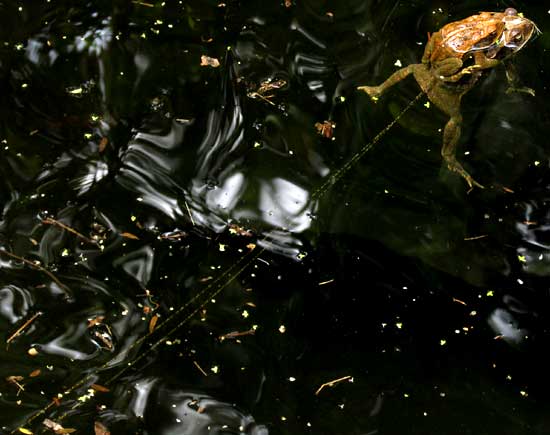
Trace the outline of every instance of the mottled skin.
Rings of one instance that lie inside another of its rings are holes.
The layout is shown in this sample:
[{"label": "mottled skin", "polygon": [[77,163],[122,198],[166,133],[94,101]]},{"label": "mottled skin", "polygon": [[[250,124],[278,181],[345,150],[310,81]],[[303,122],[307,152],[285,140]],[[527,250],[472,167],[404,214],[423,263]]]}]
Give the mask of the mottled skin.
[{"label": "mottled skin", "polygon": [[[379,86],[362,86],[358,88],[376,99],[392,86],[412,74],[422,90],[433,104],[449,116],[449,120],[445,126],[443,136],[442,157],[449,170],[456,172],[462,176],[471,188],[475,186],[483,188],[481,184],[475,181],[456,159],[456,149],[461,133],[462,117],[460,111],[460,105],[463,95],[471,89],[486,70],[500,64],[502,60],[521,49],[537,29],[533,22],[518,15],[514,9],[510,8],[503,13],[485,12],[448,24],[430,37],[425,49],[421,64],[412,64],[397,71]],[[530,88],[511,88],[511,90],[522,91],[534,94]],[[508,80],[513,82],[514,78],[511,73],[507,73]]]}]

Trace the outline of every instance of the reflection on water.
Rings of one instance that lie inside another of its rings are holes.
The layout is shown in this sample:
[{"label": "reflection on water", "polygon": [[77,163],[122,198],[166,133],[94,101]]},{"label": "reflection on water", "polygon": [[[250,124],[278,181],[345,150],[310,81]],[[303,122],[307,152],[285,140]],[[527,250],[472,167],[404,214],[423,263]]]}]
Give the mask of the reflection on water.
[{"label": "reflection on water", "polygon": [[231,434],[265,435],[269,433],[265,426],[256,424],[252,416],[243,414],[231,404],[222,402],[206,394],[190,391],[165,384],[159,378],[146,378],[135,381],[131,387],[125,386],[120,388],[120,395],[111,409],[105,409],[101,411],[100,417],[106,426],[124,433],[140,431],[162,434]]},{"label": "reflection on water", "polygon": [[[332,5],[316,2],[116,2],[99,5],[77,2],[0,3],[0,327],[6,343],[1,352],[0,425],[4,431],[40,430],[44,417],[87,433],[100,423],[113,433],[201,434],[206,433],[456,433],[546,433],[548,308],[547,174],[549,165],[544,134],[549,122],[544,85],[546,34],[521,53],[518,67],[526,83],[538,91],[535,99],[505,93],[503,71],[494,70],[464,102],[465,125],[460,159],[488,189],[468,193],[459,177],[440,169],[440,132],[445,118],[423,102],[413,105],[364,157],[339,175],[329,179],[404,110],[418,92],[415,82],[404,82],[376,104],[354,91],[358,84],[375,84],[402,64],[418,62],[426,35],[447,22],[479,12],[465,1],[447,10],[429,0],[416,5],[350,0]],[[524,3],[515,5],[544,29],[549,17],[543,7]],[[327,121],[333,130],[321,136],[314,125]]]}]

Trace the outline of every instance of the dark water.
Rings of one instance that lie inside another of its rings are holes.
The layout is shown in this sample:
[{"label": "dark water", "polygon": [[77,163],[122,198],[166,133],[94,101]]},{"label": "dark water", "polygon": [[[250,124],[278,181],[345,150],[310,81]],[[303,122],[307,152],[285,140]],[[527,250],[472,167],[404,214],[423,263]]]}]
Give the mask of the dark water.
[{"label": "dark water", "polygon": [[[45,418],[82,433],[143,434],[550,434],[547,349],[550,336],[550,162],[548,149],[549,11],[543,2],[325,1],[227,1],[105,2],[0,0],[0,333],[0,426],[3,433],[52,433],[43,423]],[[496,67],[463,101],[464,128],[458,158],[487,189],[468,192],[464,180],[441,169],[440,144],[445,117],[421,99],[343,176],[333,176],[397,116],[419,92],[415,81],[407,79],[374,104],[355,86],[382,82],[396,67],[420,60],[427,32],[482,10],[501,10],[512,5],[536,22],[543,33],[515,57],[522,83],[533,88],[537,95],[507,94],[504,70]],[[317,134],[315,122],[335,122],[332,139]],[[203,54],[219,61],[219,66],[200,66]],[[274,89],[265,93],[258,87],[268,79]]]}]

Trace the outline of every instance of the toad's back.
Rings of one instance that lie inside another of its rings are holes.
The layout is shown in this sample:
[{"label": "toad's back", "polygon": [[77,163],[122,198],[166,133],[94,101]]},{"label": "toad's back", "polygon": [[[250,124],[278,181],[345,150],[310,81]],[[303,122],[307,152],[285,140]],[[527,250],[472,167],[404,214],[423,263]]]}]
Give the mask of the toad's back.
[{"label": "toad's back", "polygon": [[487,49],[497,43],[504,29],[505,25],[503,20],[504,14],[497,12],[481,12],[480,14],[474,15],[459,21],[450,23],[441,28],[437,33],[431,37],[434,38],[430,60],[431,63],[451,57],[462,58],[473,51]]}]

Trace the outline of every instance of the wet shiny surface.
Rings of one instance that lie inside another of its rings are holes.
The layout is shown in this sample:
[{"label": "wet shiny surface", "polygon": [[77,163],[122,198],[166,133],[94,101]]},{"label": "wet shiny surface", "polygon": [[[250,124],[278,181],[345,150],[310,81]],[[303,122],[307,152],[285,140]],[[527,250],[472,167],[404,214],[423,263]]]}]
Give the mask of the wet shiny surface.
[{"label": "wet shiny surface", "polygon": [[523,84],[536,90],[536,97],[506,93],[504,71],[496,67],[464,100],[464,126],[459,157],[486,189],[468,193],[464,181],[440,167],[440,131],[446,119],[422,98],[357,161],[353,157],[409,105],[419,91],[413,80],[403,82],[374,104],[355,86],[378,84],[401,65],[419,61],[427,34],[444,24],[484,10],[504,10],[509,4],[462,1],[445,10],[436,2],[383,2],[347,0],[334,5],[323,2],[232,2],[191,1],[158,3],[118,1],[101,4],[52,1],[0,2],[0,331],[5,342],[0,351],[0,427],[2,432],[43,431],[45,418],[87,434],[102,427],[112,433],[175,434],[429,434],[544,434],[550,431],[546,350],[549,338],[550,218],[548,132],[548,10],[526,2],[512,5],[536,23],[543,33],[520,52],[515,61]]}]

